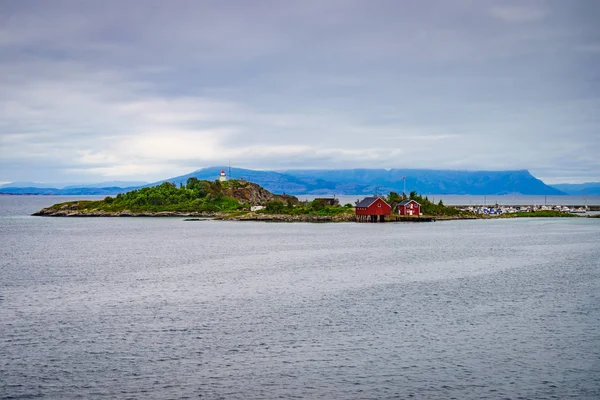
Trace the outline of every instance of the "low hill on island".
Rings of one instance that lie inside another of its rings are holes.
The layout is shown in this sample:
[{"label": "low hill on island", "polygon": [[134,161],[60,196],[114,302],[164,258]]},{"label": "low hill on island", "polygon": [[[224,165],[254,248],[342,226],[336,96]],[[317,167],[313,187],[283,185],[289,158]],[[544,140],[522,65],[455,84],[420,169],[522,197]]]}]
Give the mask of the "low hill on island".
[{"label": "low hill on island", "polygon": [[150,214],[163,213],[200,213],[233,212],[240,210],[247,210],[256,205],[266,206],[270,202],[276,202],[292,206],[298,204],[298,198],[288,195],[276,195],[254,183],[238,180],[232,180],[224,182],[216,181],[204,181],[189,177],[185,184],[176,185],[173,183],[165,182],[159,185],[132,190],[125,193],[120,193],[114,197],[107,197],[103,200],[82,200],[56,204],[40,211],[33,215],[72,216],[95,216],[124,215],[146,213]]}]

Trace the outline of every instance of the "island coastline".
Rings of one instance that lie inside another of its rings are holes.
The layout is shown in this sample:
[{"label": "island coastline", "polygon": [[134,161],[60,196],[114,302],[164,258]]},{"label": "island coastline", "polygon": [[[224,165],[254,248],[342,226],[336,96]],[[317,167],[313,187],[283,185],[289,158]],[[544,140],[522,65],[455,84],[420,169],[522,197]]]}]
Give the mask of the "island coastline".
[{"label": "island coastline", "polygon": [[[318,198],[310,202],[300,202],[297,197],[284,194],[273,194],[257,184],[241,180],[219,181],[201,181],[191,177],[186,184],[178,187],[170,183],[164,183],[158,186],[135,190],[112,197],[108,196],[102,200],[80,200],[58,203],[35,212],[32,216],[63,217],[153,217],[185,218],[191,220],[251,221],[264,222],[355,222],[364,221],[352,204],[340,205],[336,198]],[[389,208],[387,214],[377,220],[381,222],[426,222],[456,220],[491,219],[529,217],[566,217],[579,218],[583,216],[559,211],[547,210],[535,212],[521,212],[498,215],[492,215],[477,213],[457,207],[443,205],[440,200],[436,205],[427,198],[412,192],[408,195],[391,192],[387,197],[378,196]],[[402,215],[399,206],[409,200],[421,205],[419,211],[414,215]]]}]

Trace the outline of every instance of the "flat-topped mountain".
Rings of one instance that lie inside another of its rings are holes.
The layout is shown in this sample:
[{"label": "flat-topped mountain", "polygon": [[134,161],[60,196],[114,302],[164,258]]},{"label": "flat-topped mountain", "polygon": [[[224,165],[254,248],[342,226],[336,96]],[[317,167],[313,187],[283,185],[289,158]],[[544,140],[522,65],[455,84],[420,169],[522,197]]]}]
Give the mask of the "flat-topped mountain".
[{"label": "flat-topped mountain", "polygon": [[[468,171],[409,169],[359,169],[337,170],[304,170],[266,171],[231,168],[231,175],[235,178],[245,179],[257,183],[270,191],[298,195],[322,195],[326,194],[349,195],[370,195],[374,193],[403,192],[406,183],[406,192],[415,191],[425,194],[448,194],[495,195],[510,194],[535,195],[564,195],[562,191],[551,187],[533,176],[527,170],[507,171]],[[210,167],[201,169],[185,175],[165,180],[179,184],[191,177],[210,180],[219,176],[222,167]]]},{"label": "flat-topped mountain", "polygon": [[[410,169],[368,169],[267,171],[231,168],[231,178],[254,182],[272,192],[300,195],[371,195],[375,193],[404,192],[405,186],[407,192],[414,191],[425,194],[503,195],[510,194],[533,195],[561,195],[565,194],[560,187],[552,187],[531,175],[527,170],[505,171],[469,171]],[[0,193],[13,194],[95,195],[115,194],[144,187],[155,186],[165,182],[184,184],[190,178],[213,181],[219,177],[222,167],[208,167],[183,175],[136,187],[69,187],[61,189],[28,187],[24,188],[12,187],[0,187]]]}]

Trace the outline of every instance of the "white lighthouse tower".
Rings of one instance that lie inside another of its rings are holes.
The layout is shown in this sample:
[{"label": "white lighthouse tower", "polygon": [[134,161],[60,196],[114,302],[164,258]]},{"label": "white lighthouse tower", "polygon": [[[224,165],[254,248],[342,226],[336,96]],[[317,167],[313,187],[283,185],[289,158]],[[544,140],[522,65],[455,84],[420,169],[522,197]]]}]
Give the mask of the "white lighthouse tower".
[{"label": "white lighthouse tower", "polygon": [[223,182],[227,181],[227,177],[225,171],[226,170],[221,170],[220,176],[219,179],[220,182]]}]

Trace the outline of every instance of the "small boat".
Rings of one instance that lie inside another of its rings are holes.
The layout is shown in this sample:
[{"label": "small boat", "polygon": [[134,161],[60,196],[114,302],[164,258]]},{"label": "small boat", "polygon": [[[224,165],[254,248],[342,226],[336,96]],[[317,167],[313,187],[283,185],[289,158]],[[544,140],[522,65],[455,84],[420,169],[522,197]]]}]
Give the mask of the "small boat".
[{"label": "small boat", "polygon": [[571,213],[576,213],[583,214],[587,213],[587,209],[583,207],[578,207],[580,208],[574,208],[569,211]]}]

